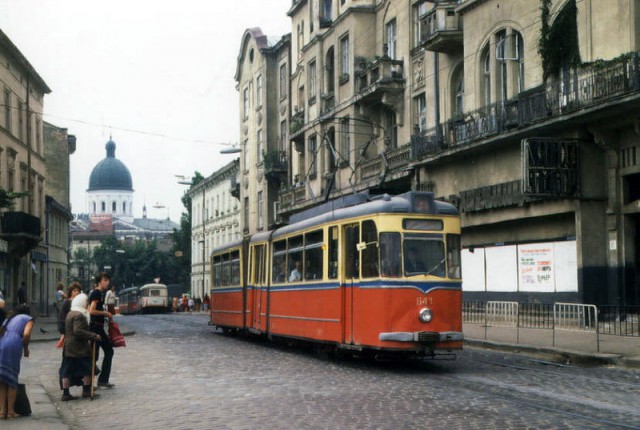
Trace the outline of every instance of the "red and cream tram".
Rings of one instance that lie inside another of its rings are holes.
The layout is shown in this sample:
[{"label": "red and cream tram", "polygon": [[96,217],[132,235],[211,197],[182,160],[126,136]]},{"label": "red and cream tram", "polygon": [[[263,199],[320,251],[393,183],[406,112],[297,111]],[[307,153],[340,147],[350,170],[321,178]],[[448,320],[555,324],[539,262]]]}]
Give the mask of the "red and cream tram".
[{"label": "red and cream tram", "polygon": [[383,195],[373,198],[356,194],[337,202],[329,202],[292,217],[290,224],[216,249],[212,251],[211,324],[227,331],[234,330],[270,336],[311,341],[336,350],[409,353],[421,356],[433,356],[462,348],[461,274],[460,257],[460,216],[455,206],[435,200],[432,193],[411,192],[396,196]]}]

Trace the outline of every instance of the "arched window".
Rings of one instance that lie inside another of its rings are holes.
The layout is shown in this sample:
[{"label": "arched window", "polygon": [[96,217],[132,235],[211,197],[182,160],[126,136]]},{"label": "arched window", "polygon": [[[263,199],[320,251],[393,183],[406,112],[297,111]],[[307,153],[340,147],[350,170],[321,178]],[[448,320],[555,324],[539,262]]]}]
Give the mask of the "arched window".
[{"label": "arched window", "polygon": [[103,200],[101,203],[101,213],[105,213],[106,211],[106,204]]},{"label": "arched window", "polygon": [[96,213],[97,208],[96,207],[96,202],[93,202],[93,208],[92,212],[95,213]]},{"label": "arched window", "polygon": [[517,54],[518,74],[518,93],[525,91],[525,87],[524,70],[525,72],[524,63],[524,42],[521,34],[517,32],[515,33],[516,49]]},{"label": "arched window", "polygon": [[325,61],[326,77],[326,92],[329,94],[334,92],[335,82],[335,78],[334,55],[334,50],[332,46],[327,52]]},{"label": "arched window", "polygon": [[117,205],[115,201],[112,201],[112,212],[115,213],[117,209]]},{"label": "arched window", "polygon": [[122,212],[126,214],[126,202],[123,202],[122,205]]},{"label": "arched window", "polygon": [[482,100],[481,101],[483,106],[489,105],[491,102],[491,57],[489,47],[489,43],[483,48],[481,56],[481,68],[482,72],[481,79]]}]

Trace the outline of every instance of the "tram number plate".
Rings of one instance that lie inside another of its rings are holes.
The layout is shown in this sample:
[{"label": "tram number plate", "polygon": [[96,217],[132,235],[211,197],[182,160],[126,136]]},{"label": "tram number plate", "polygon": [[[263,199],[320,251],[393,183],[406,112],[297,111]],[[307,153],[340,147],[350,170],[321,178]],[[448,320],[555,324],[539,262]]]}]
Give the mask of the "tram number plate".
[{"label": "tram number plate", "polygon": [[417,300],[416,298],[417,306],[432,305],[433,303],[433,298],[431,297],[426,296],[424,297],[418,297]]}]

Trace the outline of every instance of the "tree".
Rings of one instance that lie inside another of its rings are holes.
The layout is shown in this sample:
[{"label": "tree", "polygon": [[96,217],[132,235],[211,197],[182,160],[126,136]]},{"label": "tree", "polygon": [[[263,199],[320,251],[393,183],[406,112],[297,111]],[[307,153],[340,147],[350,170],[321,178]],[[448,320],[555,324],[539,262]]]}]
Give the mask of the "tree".
[{"label": "tree", "polygon": [[18,198],[24,197],[29,195],[29,192],[20,192],[6,191],[4,188],[0,187],[0,208],[12,208],[14,204],[14,200]]}]

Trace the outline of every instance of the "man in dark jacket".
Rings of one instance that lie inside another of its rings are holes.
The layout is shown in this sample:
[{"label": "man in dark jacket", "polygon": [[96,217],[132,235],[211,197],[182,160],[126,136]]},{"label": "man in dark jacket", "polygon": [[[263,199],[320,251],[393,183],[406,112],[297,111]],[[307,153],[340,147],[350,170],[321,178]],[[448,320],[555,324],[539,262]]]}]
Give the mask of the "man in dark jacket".
[{"label": "man in dark jacket", "polygon": [[[116,385],[109,382],[110,375],[114,350],[110,340],[104,328],[105,319],[112,318],[112,314],[105,310],[104,301],[104,297],[110,282],[110,277],[106,272],[101,272],[95,276],[96,287],[89,295],[89,313],[91,317],[90,330],[102,337],[98,344],[104,353],[100,375],[98,379],[98,386],[105,388],[112,388]],[[99,358],[98,352],[96,355],[96,362]]]}]

